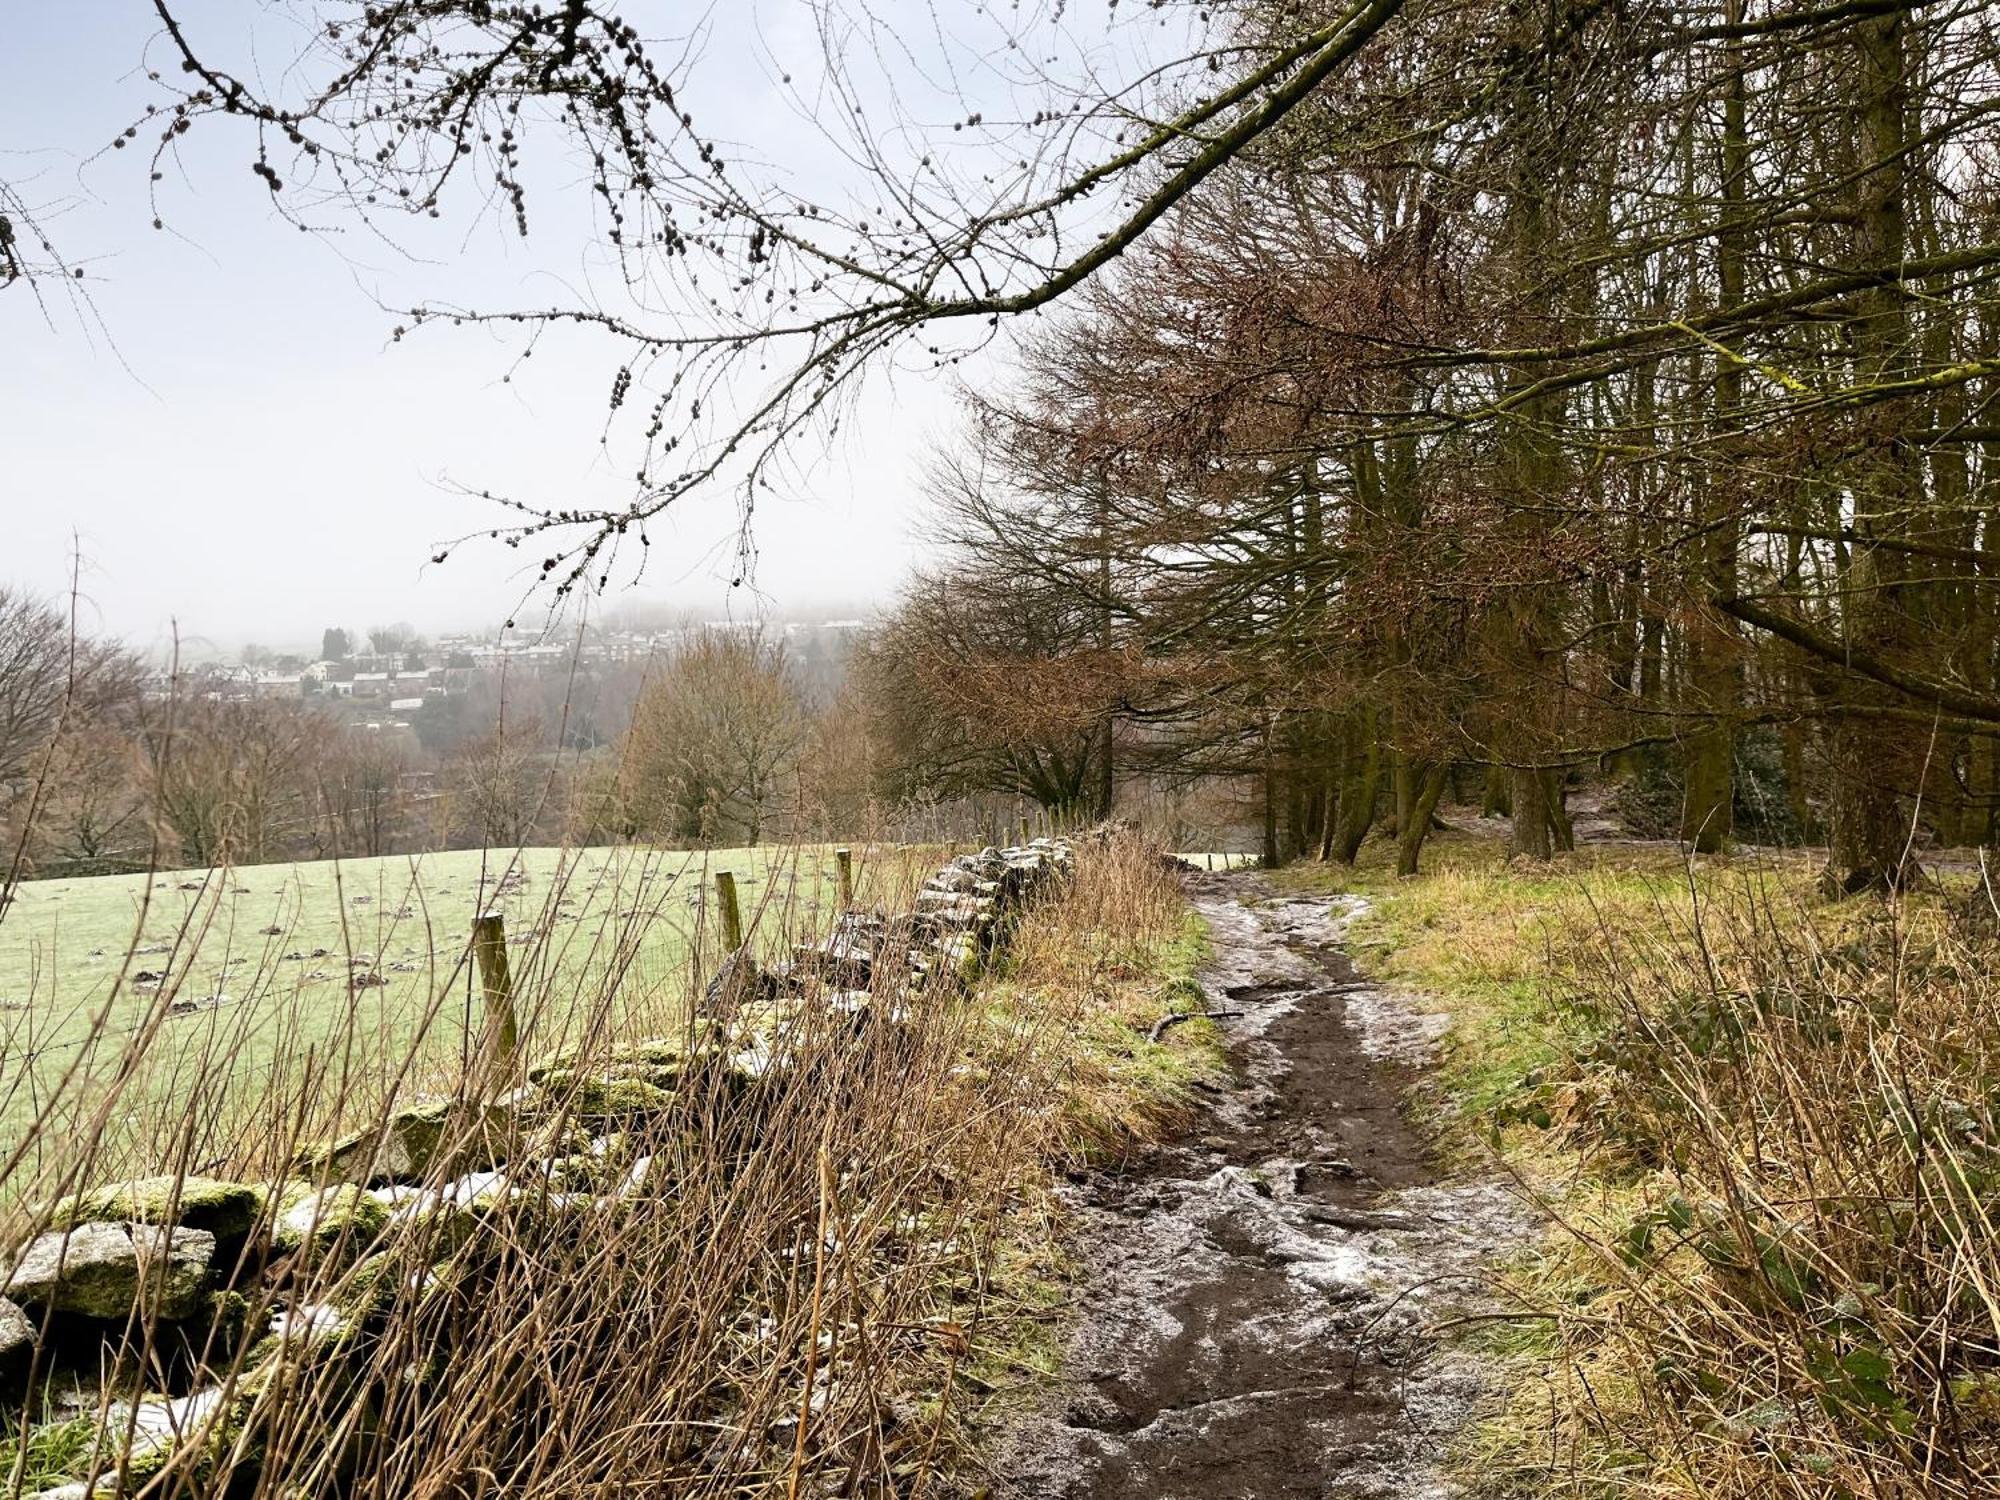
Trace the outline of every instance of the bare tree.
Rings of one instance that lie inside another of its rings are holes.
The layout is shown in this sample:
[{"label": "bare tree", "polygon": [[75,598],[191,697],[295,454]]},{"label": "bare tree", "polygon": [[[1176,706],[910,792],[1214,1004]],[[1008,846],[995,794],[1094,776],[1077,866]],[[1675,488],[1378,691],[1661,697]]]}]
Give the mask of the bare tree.
[{"label": "bare tree", "polygon": [[[895,361],[944,368],[1015,320],[1108,294],[1159,314],[1151,376],[1201,369],[1146,435],[1114,422],[1089,460],[1109,474],[1120,443],[1150,456],[1124,476],[1174,500],[1154,517],[1216,507],[1253,521],[1216,534],[1277,544],[1234,569],[1244,621],[1285,642],[1228,686],[1234,737],[1334,854],[1370,828],[1385,766],[1401,824],[1452,757],[1484,763],[1526,856],[1563,850],[1567,769],[1603,758],[1680,761],[1681,829],[1697,846],[1726,843],[1739,731],[1775,725],[1834,833],[1837,884],[1901,886],[1920,802],[1955,833],[1995,830],[2000,754],[1990,523],[2000,221],[1991,210],[1997,37],[1978,5],[1492,3],[1485,0],[1243,0],[1170,13],[1159,45],[1076,49],[1069,6],[978,8],[932,29],[944,61],[931,116],[900,104],[925,68],[870,5],[827,0],[804,111],[854,169],[833,182],[796,160],[722,147],[696,113],[699,63],[647,38],[619,0],[437,0],[318,13],[291,67],[256,67],[240,29],[157,0],[162,107],[143,122],[157,170],[190,130],[233,121],[279,211],[306,227],[498,210],[523,235],[548,173],[583,174],[599,210],[588,247],[618,264],[616,286],[537,306],[400,308],[396,332],[475,322],[532,351],[554,329],[601,337],[630,497],[598,508],[515,496],[493,536],[536,552],[543,583],[559,596],[644,564],[651,521],[699,485],[735,486],[748,571],[752,507],[803,430],[836,419],[861,375]],[[1137,251],[1166,255],[1189,217],[1221,226],[1205,256],[1238,295],[1170,305],[1114,272]],[[1331,654],[1346,696],[1299,688],[1325,610],[1359,623]],[[1461,660],[1427,656],[1407,625],[1442,597]],[[1918,753],[1914,723],[1943,735],[1941,756]],[[1355,687],[1396,682],[1394,704]]]},{"label": "bare tree", "polygon": [[150,705],[139,740],[150,803],[156,817],[178,845],[179,857],[190,866],[262,862],[285,835],[298,833],[312,821],[305,774],[313,747],[329,728],[301,703],[232,697],[200,675],[181,678],[171,700]]},{"label": "bare tree", "polygon": [[347,726],[318,748],[314,775],[325,843],[331,853],[371,857],[393,852],[404,821],[402,779],[410,763],[404,745],[392,734]]},{"label": "bare tree", "polygon": [[[1044,14],[967,15],[940,43],[939,78],[958,78],[956,118],[927,121],[899,113],[897,76],[869,91],[857,72],[906,53],[890,22],[861,5],[822,8],[817,99],[799,103],[859,171],[842,199],[802,190],[779,163],[768,169],[720,149],[683,101],[694,61],[648,41],[617,0],[566,0],[562,5],[463,0],[363,7],[315,28],[295,64],[276,75],[232,54],[237,38],[197,30],[173,0],[155,0],[169,62],[154,69],[171,101],[129,132],[152,131],[157,169],[191,127],[228,118],[252,128],[255,170],[282,211],[309,227],[334,210],[374,223],[493,203],[526,236],[537,138],[581,157],[604,212],[603,239],[624,272],[619,298],[513,310],[421,305],[401,315],[397,336],[432,323],[484,322],[532,341],[558,325],[596,330],[616,349],[610,403],[637,410],[644,437],[630,502],[607,510],[518,500],[507,541],[548,546],[541,571],[558,593],[606,581],[622,547],[645,548],[648,522],[693,488],[724,480],[740,486],[745,521],[787,440],[833,409],[852,379],[899,349],[936,366],[956,359],[927,329],[966,323],[976,344],[1003,318],[1035,313],[1110,265],[1171,209],[1341,73],[1400,9],[1401,0],[1364,0],[1324,17],[1299,15],[1276,39],[1209,38],[1194,18],[1173,57],[1125,61],[1136,76],[1100,80],[1086,51],[1067,84],[1038,59],[1077,49],[1061,7]],[[977,69],[993,90],[991,117],[963,80],[983,44],[1025,66]]]},{"label": "bare tree", "polygon": [[47,784],[30,833],[29,852],[38,873],[47,873],[50,865],[97,867],[141,862],[152,850],[147,834],[147,806],[132,716],[101,714],[88,715],[65,726],[52,742],[40,776]]},{"label": "bare tree", "polygon": [[865,645],[856,662],[856,679],[883,748],[885,780],[897,796],[952,797],[995,791],[1025,795],[1043,807],[1070,817],[1092,810],[1098,795],[1104,727],[1125,690],[1119,655],[1101,650],[1097,611],[1090,601],[1028,576],[962,559],[951,570],[923,576],[908,588],[898,608]]},{"label": "bare tree", "polygon": [[711,628],[686,641],[644,691],[635,710],[623,757],[628,816],[640,833],[691,842],[761,842],[788,792],[810,724],[797,688],[789,675],[783,643],[767,639],[760,629],[735,630]]},{"label": "bare tree", "polygon": [[539,721],[515,717],[458,747],[445,765],[445,777],[455,799],[454,822],[459,832],[486,848],[511,848],[530,842],[545,808],[551,804],[551,763],[543,747],[544,731]]},{"label": "bare tree", "polygon": [[0,585],[0,797],[19,791],[40,752],[61,726],[66,714],[84,718],[135,698],[140,671],[136,658],[115,643],[81,636],[65,613],[48,603]]},{"label": "bare tree", "polygon": [[406,623],[372,626],[368,632],[370,652],[376,655],[400,658],[422,650],[424,646],[423,640],[414,627]]},{"label": "bare tree", "polygon": [[814,709],[799,757],[798,773],[806,816],[815,830],[828,838],[860,838],[870,836],[879,824],[883,748],[874,733],[872,719],[858,682],[851,675],[831,697]]}]

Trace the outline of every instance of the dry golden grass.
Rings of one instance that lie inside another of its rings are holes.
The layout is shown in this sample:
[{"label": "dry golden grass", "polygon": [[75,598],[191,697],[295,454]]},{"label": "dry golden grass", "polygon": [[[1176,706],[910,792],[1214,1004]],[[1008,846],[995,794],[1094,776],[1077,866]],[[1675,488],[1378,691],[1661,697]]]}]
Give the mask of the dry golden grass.
[{"label": "dry golden grass", "polygon": [[1457,1013],[1441,1100],[1461,1152],[1491,1152],[1550,1208],[1557,1231],[1508,1278],[1519,1316],[1479,1329],[1487,1348],[1518,1363],[1509,1406],[1483,1429],[1469,1467],[1484,1493],[1621,1497],[1975,1497],[2000,1493],[2000,1243],[1991,1221],[2000,1188],[2000,911],[1963,881],[1885,906],[1866,899],[1825,903],[1804,859],[1684,863],[1665,851],[1598,852],[1563,870],[1508,869],[1488,846],[1446,845],[1438,874],[1400,884],[1368,870],[1355,883],[1382,903],[1369,929],[1383,967],[1438,994]]}]

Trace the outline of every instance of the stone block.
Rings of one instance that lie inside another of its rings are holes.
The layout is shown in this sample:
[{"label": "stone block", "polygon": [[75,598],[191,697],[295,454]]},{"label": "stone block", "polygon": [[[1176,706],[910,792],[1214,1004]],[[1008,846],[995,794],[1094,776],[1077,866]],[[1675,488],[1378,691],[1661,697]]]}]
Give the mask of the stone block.
[{"label": "stone block", "polygon": [[0,1290],[9,1299],[26,1305],[106,1320],[123,1320],[137,1307],[166,1321],[183,1318],[200,1309],[216,1245],[214,1235],[190,1228],[127,1223],[95,1222],[37,1236],[15,1259]]}]

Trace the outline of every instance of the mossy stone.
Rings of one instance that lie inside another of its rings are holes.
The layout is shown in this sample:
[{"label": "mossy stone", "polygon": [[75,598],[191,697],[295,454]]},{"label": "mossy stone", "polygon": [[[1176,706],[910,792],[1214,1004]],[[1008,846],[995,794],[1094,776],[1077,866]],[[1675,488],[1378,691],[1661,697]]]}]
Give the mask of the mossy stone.
[{"label": "mossy stone", "polygon": [[328,1301],[347,1317],[361,1320],[386,1314],[396,1302],[399,1290],[410,1283],[411,1277],[405,1258],[394,1250],[380,1250],[366,1256],[356,1263],[332,1290]]},{"label": "mossy stone", "polygon": [[372,1186],[421,1176],[441,1164],[465,1168],[487,1165],[503,1155],[521,1120],[518,1105],[495,1103],[481,1104],[451,1098],[415,1102],[395,1110],[380,1124],[357,1130],[330,1143],[305,1149],[294,1162],[303,1175]]},{"label": "mossy stone", "polygon": [[7,1380],[27,1369],[32,1359],[37,1342],[37,1330],[33,1321],[12,1301],[0,1298],[0,1381]]},{"label": "mossy stone", "polygon": [[597,1121],[641,1118],[661,1114],[672,1105],[676,1096],[672,1090],[641,1077],[592,1075],[544,1083],[551,1104],[580,1119]]},{"label": "mossy stone", "polygon": [[558,1193],[592,1192],[602,1190],[614,1176],[620,1175],[617,1165],[606,1155],[576,1153],[551,1160],[547,1165],[546,1178],[549,1190]]},{"label": "mossy stone", "polygon": [[217,1244],[212,1234],[187,1227],[91,1221],[70,1230],[42,1234],[20,1251],[0,1291],[21,1304],[105,1320],[123,1320],[137,1308],[168,1321],[179,1321],[200,1309]]},{"label": "mossy stone", "polygon": [[389,1208],[358,1185],[338,1182],[321,1189],[306,1185],[283,1202],[272,1226],[272,1248],[283,1253],[295,1253],[308,1248],[322,1255],[343,1247],[355,1257],[365,1253],[379,1238],[390,1220]]},{"label": "mossy stone", "polygon": [[618,1043],[608,1048],[566,1055],[529,1071],[529,1081],[557,1093],[585,1078],[639,1078],[665,1088],[675,1088],[688,1072],[724,1054],[727,1037],[719,1023],[706,1018],[697,1022],[685,1037],[650,1038]]},{"label": "mossy stone", "polygon": [[258,1186],[207,1178],[164,1175],[105,1185],[60,1199],[49,1211],[50,1228],[67,1229],[92,1221],[124,1222],[157,1225],[177,1224],[211,1234],[224,1247],[244,1241],[267,1208],[266,1193]]},{"label": "mossy stone", "polygon": [[233,1353],[249,1342],[253,1331],[251,1301],[241,1293],[226,1289],[206,1291],[193,1311],[176,1327],[173,1337],[176,1341],[159,1346],[173,1358],[185,1357],[190,1364],[206,1359],[212,1365],[227,1364]]}]

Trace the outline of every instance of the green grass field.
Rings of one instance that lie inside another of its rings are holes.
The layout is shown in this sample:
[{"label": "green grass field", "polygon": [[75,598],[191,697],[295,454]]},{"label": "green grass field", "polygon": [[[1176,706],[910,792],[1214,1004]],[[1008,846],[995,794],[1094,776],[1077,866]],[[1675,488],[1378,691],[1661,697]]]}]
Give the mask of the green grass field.
[{"label": "green grass field", "polygon": [[[478,1044],[484,1011],[466,954],[472,916],[485,909],[503,913],[529,1055],[563,1046],[581,1024],[671,1024],[685,1006],[700,893],[708,957],[718,949],[710,872],[732,870],[760,941],[775,945],[788,932],[823,931],[835,893],[833,851],[818,847],[688,852],[624,848],[482,851],[24,883],[0,920],[0,1156],[40,1118],[42,1136],[85,1123],[97,1107],[130,1117],[108,1133],[158,1152],[168,1131],[225,1130],[248,1109],[273,1108],[306,1079],[355,1103],[459,1069]],[[862,896],[901,861],[861,859]]]}]

